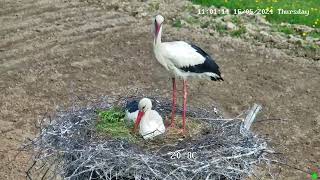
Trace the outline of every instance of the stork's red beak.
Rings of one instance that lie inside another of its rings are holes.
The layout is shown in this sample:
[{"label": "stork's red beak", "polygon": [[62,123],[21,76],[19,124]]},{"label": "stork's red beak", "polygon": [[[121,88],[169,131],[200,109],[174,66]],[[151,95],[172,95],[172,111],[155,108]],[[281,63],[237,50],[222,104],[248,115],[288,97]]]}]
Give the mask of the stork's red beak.
[{"label": "stork's red beak", "polygon": [[144,112],[140,111],[139,112],[137,118],[135,122],[134,128],[134,132],[136,132],[137,129],[144,114]]},{"label": "stork's red beak", "polygon": [[158,34],[160,30],[161,24],[158,24],[156,21],[155,24],[155,36],[157,39],[158,35]]}]

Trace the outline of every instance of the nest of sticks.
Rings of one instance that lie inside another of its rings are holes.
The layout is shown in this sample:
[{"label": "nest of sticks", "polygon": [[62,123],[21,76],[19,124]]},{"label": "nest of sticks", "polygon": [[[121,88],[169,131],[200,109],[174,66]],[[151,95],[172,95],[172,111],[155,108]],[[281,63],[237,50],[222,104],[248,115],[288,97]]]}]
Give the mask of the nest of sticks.
[{"label": "nest of sticks", "polygon": [[[201,121],[206,124],[206,130],[200,135],[193,138],[183,138],[173,144],[163,144],[155,150],[148,150],[137,144],[131,143],[124,140],[100,138],[96,135],[96,129],[97,109],[107,109],[117,105],[124,106],[127,101],[133,98],[123,98],[116,102],[112,101],[108,102],[108,98],[104,98],[104,102],[90,107],[80,108],[57,112],[53,117],[45,119],[46,124],[41,126],[40,133],[37,137],[26,144],[25,149],[32,152],[33,162],[26,174],[29,179],[56,179],[56,178],[73,180],[96,179],[210,179],[242,179],[253,174],[256,166],[267,161],[268,147],[266,141],[253,133],[249,130],[250,126],[259,107],[247,112],[247,117],[252,116],[244,121],[240,118],[230,119],[223,119],[215,107],[208,107],[209,110],[189,107],[187,116]],[[155,109],[163,115],[169,115],[171,108],[171,101],[163,98],[153,97]],[[178,113],[182,110],[178,106]],[[141,97],[132,97],[138,99]]]}]

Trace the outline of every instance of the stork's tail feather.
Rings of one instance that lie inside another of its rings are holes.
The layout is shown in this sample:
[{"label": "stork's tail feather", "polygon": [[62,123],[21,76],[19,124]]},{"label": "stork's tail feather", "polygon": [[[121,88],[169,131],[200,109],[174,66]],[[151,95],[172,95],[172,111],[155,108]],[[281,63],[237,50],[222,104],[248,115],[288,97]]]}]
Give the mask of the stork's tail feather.
[{"label": "stork's tail feather", "polygon": [[210,77],[212,81],[224,81],[224,79],[223,78],[219,76],[218,78],[214,77],[210,76],[212,77]]}]

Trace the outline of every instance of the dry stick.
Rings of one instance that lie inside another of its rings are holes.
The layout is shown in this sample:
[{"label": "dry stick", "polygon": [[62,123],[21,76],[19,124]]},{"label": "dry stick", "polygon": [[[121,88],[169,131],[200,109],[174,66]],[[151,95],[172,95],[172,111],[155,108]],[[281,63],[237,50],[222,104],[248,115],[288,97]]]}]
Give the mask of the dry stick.
[{"label": "dry stick", "polygon": [[290,165],[286,163],[274,160],[272,160],[270,161],[276,163],[287,166],[294,169],[305,173],[310,174],[310,173],[304,170],[294,166],[295,165]]},{"label": "dry stick", "polygon": [[288,121],[288,119],[276,118],[270,118],[266,119],[262,119],[254,122],[262,122],[275,121]]},{"label": "dry stick", "polygon": [[205,120],[220,121],[230,121],[239,120],[243,121],[243,118],[230,118],[224,119],[223,117],[223,119],[209,118],[190,118],[192,119],[201,120]]},{"label": "dry stick", "polygon": [[38,161],[34,160],[32,166],[31,164],[31,168],[30,166],[26,172],[27,176],[29,179],[30,180],[32,180],[30,173],[31,169],[34,167],[37,162]]},{"label": "dry stick", "polygon": [[141,157],[140,155],[141,159],[149,169],[156,177],[159,177],[159,175],[155,172],[154,171],[145,160],[142,156]]},{"label": "dry stick", "polygon": [[220,121],[230,121],[239,120],[244,121],[244,120],[243,118],[239,118],[245,113],[243,112],[242,111],[239,115],[233,118],[191,118],[194,119],[201,120],[205,120]]},{"label": "dry stick", "polygon": [[42,180],[44,180],[47,174],[51,167],[48,167],[44,173],[41,179]]},{"label": "dry stick", "polygon": [[[51,167],[55,165],[55,162],[59,160],[60,159],[55,159],[53,163],[51,163],[51,164],[46,170],[41,179],[42,180],[44,180],[47,174],[51,168]],[[51,175],[54,177],[56,174]],[[46,165],[45,163],[44,165]],[[44,166],[43,165],[43,167],[44,167]]]},{"label": "dry stick", "polygon": [[[274,160],[272,160],[270,161],[276,163],[287,166],[296,170],[309,174],[310,173],[304,170],[294,166],[295,165],[292,165],[282,162]],[[265,150],[263,151],[271,154],[285,154],[281,152],[276,152],[272,150]]]}]

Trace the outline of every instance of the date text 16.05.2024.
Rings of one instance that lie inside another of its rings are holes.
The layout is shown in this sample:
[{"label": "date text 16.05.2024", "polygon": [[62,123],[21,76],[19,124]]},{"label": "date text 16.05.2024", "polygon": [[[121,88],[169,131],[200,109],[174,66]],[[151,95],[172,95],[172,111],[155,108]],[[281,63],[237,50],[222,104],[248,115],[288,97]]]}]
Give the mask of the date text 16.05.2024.
[{"label": "date text 16.05.2024", "polygon": [[217,8],[210,9],[206,9],[202,8],[204,9],[198,9],[198,14],[201,15],[220,15],[235,14],[233,15],[242,14],[246,14],[250,15],[259,14],[273,14],[273,9],[230,9],[215,9]]}]

